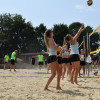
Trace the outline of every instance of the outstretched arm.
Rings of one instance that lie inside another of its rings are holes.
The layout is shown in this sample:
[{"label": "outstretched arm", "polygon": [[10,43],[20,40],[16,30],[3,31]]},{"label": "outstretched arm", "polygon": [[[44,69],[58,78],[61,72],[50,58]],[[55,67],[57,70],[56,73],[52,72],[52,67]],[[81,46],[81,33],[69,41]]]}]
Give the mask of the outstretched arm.
[{"label": "outstretched arm", "polygon": [[84,24],[81,24],[81,26],[79,30],[75,36],[74,36],[73,40],[76,41],[79,36],[84,29],[82,28],[84,28]]},{"label": "outstretched arm", "polygon": [[49,54],[49,49],[47,47],[47,51],[42,50],[43,53],[48,54]]},{"label": "outstretched arm", "polygon": [[62,56],[63,52],[64,54],[64,49],[61,50],[59,55]]}]

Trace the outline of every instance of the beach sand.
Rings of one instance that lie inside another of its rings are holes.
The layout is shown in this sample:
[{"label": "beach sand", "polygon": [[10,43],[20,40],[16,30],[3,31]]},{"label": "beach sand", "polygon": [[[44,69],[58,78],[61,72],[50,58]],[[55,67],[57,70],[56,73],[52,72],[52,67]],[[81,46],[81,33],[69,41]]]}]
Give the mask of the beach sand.
[{"label": "beach sand", "polygon": [[[54,79],[50,85],[49,88],[51,91],[48,92],[43,90],[46,83],[50,75],[50,72],[49,74],[45,73],[47,72],[46,69],[42,69],[42,71],[31,69],[17,69],[17,71],[15,72],[10,72],[8,69],[4,71],[3,69],[1,70],[0,71],[0,100],[100,100],[100,75],[99,73],[99,76],[94,76],[92,73],[91,76],[90,74],[91,78],[86,77],[84,78],[78,78],[79,85],[74,85],[67,81],[68,79],[66,74],[66,76],[64,80],[61,80],[61,83],[62,91],[57,91],[56,88],[56,78],[54,78]],[[100,71],[98,72],[100,73]]]}]

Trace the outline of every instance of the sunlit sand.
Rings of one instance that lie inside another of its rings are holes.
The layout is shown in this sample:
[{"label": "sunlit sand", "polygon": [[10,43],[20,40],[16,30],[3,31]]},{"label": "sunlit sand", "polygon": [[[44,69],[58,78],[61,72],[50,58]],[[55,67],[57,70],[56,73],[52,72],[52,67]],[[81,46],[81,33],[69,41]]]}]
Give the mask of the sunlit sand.
[{"label": "sunlit sand", "polygon": [[[48,92],[43,90],[45,85],[47,81],[49,76],[50,76],[50,72],[48,75],[46,69],[42,69],[42,71],[30,69],[17,69],[17,71],[15,72],[11,72],[8,70],[0,70],[0,100],[100,100],[100,74],[98,74],[98,76],[94,76],[93,74],[89,75],[91,76],[91,78],[85,77],[87,78],[78,78],[79,83],[78,87],[77,85],[74,85],[67,81],[68,80],[67,75],[64,76],[66,76],[64,80],[61,80],[61,83],[62,91],[57,91],[56,88],[56,77],[50,85],[49,88],[51,91]],[[100,73],[100,71],[98,72]]]}]

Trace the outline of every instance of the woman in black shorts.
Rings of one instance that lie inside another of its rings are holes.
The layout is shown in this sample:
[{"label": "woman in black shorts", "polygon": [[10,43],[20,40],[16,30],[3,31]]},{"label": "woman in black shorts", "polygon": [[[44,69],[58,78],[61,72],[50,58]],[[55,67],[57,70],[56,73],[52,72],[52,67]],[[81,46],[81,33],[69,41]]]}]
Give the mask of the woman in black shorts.
[{"label": "woman in black shorts", "polygon": [[51,83],[53,79],[56,75],[57,72],[57,84],[56,89],[59,90],[61,89],[60,84],[61,74],[61,70],[57,61],[56,62],[57,58],[56,55],[57,57],[57,51],[59,51],[63,48],[58,47],[57,49],[57,46],[53,38],[53,32],[50,30],[46,30],[46,32],[44,34],[44,40],[49,52],[48,63],[51,70],[51,74],[52,73],[49,79],[48,80],[48,81],[44,89],[45,90],[49,91],[47,90],[49,90],[48,87],[50,83]]},{"label": "woman in black shorts", "polygon": [[60,52],[61,51],[57,52],[57,61],[59,65],[59,66],[61,69],[62,72],[62,55],[61,57]]},{"label": "woman in black shorts", "polygon": [[81,49],[80,61],[80,65],[79,74],[80,77],[80,71],[82,67],[83,70],[83,78],[85,75],[85,58],[84,51],[85,50]]},{"label": "woman in black shorts", "polygon": [[67,45],[62,46],[64,47],[62,51],[61,50],[62,60],[62,68],[63,66],[62,71],[62,79],[63,81],[66,71],[66,66],[68,70],[68,74],[70,77],[71,71],[71,67],[68,60],[69,56],[68,47]]},{"label": "woman in black shorts", "polygon": [[[80,62],[79,54],[78,45],[77,39],[83,30],[84,24],[82,24],[81,27],[76,35],[73,37],[69,34],[66,35],[66,39],[68,43],[69,42],[70,43],[71,53],[69,58],[70,62],[71,60],[72,66],[71,79],[72,80],[70,80],[73,85],[74,83],[75,82],[78,86],[77,77],[79,72]],[[73,81],[74,74],[75,76],[74,80]]]}]

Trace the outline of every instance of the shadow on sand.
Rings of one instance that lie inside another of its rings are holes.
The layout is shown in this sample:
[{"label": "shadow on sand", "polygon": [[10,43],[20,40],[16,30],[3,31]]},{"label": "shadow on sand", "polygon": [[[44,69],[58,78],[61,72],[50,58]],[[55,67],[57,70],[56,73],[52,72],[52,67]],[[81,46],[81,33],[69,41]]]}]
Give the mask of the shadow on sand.
[{"label": "shadow on sand", "polygon": [[73,91],[69,90],[62,90],[62,93],[68,94],[74,96],[86,96],[78,90]]},{"label": "shadow on sand", "polygon": [[80,78],[100,78],[100,75],[92,77],[77,77]]},{"label": "shadow on sand", "polygon": [[96,90],[100,90],[100,88],[90,87],[79,87],[77,88],[87,89],[91,89],[92,91],[92,89]]},{"label": "shadow on sand", "polygon": [[52,73],[40,72],[34,72],[37,74],[50,74]]}]

